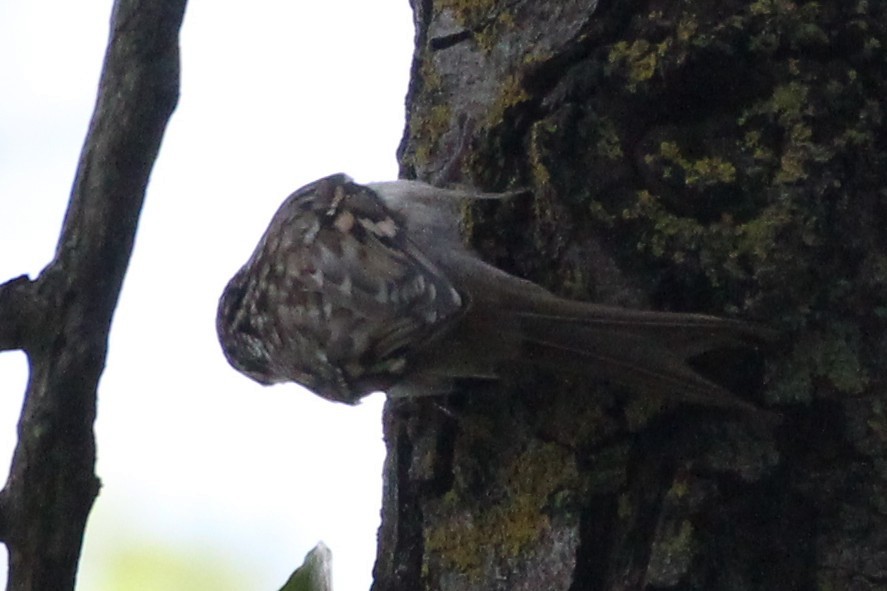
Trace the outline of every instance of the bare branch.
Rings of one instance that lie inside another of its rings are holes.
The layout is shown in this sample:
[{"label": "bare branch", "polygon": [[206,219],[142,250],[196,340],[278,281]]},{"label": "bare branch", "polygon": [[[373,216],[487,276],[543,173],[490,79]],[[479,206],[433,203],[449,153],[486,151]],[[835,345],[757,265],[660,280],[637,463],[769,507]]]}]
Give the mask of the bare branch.
[{"label": "bare branch", "polygon": [[0,285],[0,351],[21,349],[25,348],[26,336],[31,321],[34,317],[33,284],[27,276],[19,276]]},{"label": "bare branch", "polygon": [[178,35],[186,0],[117,0],[111,20],[111,33],[95,109],[85,143],[55,257],[33,284],[20,277],[0,287],[0,348],[22,348],[29,353],[30,376],[18,432],[19,439],[8,481],[0,499],[0,534],[8,546],[10,558],[8,590],[73,589],[85,522],[99,487],[94,471],[95,447],[93,432],[97,384],[104,366],[111,319],[129,259],[146,186],[167,122],[177,102],[179,82]]}]

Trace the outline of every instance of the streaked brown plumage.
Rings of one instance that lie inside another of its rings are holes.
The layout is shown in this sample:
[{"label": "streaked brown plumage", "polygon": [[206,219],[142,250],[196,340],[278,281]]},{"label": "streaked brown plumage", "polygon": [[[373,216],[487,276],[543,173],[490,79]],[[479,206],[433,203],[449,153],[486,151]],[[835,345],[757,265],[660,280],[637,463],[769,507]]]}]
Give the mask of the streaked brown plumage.
[{"label": "streaked brown plumage", "polygon": [[333,175],[299,189],[284,201],[250,259],[229,282],[220,301],[216,328],[226,357],[235,368],[262,384],[294,381],[333,401],[353,403],[372,391],[383,390],[397,397],[447,392],[458,378],[496,379],[516,364],[527,363],[605,380],[642,392],[653,392],[681,400],[717,406],[750,408],[749,404],[694,371],[686,360],[717,347],[753,345],[769,335],[767,331],[744,322],[703,315],[640,311],[567,300],[485,263],[463,243],[458,224],[459,201],[502,196],[441,189],[410,180],[359,186],[344,175]]}]

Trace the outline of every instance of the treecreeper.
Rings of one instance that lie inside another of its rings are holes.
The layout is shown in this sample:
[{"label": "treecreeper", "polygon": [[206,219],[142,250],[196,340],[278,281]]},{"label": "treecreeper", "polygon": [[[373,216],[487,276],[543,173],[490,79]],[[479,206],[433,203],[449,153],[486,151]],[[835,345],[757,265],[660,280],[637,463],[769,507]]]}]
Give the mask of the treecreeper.
[{"label": "treecreeper", "polygon": [[460,230],[459,213],[464,200],[504,198],[510,195],[438,188],[421,182],[404,180],[361,185],[338,173],[298,189],[283,202],[247,263],[234,275],[223,292],[217,313],[217,331],[224,354],[233,367],[261,384],[295,381],[328,400],[353,404],[371,392],[382,390],[394,397],[449,393],[460,378],[494,380],[525,364],[610,382],[638,393],[652,393],[689,403],[749,410],[758,408],[696,372],[687,361],[710,350],[728,347],[755,347],[772,337],[772,331],[747,322],[708,315],[635,310],[564,299],[535,284],[488,264],[466,245]]}]

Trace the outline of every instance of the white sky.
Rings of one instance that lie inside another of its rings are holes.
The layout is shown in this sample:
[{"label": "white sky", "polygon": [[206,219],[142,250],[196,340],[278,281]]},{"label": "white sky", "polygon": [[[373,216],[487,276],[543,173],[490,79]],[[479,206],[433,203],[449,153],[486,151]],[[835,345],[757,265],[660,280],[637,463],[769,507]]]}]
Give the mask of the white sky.
[{"label": "white sky", "polygon": [[[133,256],[112,330],[108,365],[100,386],[97,432],[101,491],[88,526],[78,589],[99,590],[106,565],[130,547],[168,546],[214,558],[249,581],[248,591],[275,591],[319,538],[332,549],[335,591],[369,589],[380,506],[383,450],[380,421],[382,395],[376,394],[356,409],[326,402],[292,385],[261,388],[227,367],[213,332],[216,301],[226,281],[247,258],[278,205],[292,190],[323,175],[343,171],[364,182],[396,177],[395,149],[402,131],[413,34],[408,0],[253,1],[191,0],[182,33],[183,91],[152,176]],[[111,0],[74,3],[64,0],[0,2],[0,282],[25,272],[34,277],[52,256],[93,101],[107,34]],[[0,463],[11,456],[26,372],[23,354],[0,353]]]}]

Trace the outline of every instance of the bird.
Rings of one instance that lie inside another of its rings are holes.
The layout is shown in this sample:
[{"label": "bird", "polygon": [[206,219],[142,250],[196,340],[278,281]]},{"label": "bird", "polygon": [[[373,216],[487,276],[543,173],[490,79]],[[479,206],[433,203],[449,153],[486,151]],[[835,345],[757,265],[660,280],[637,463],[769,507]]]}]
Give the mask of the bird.
[{"label": "bird", "polygon": [[331,401],[354,405],[371,392],[384,391],[391,397],[413,397],[450,393],[463,379],[500,380],[526,365],[608,382],[638,394],[654,394],[680,402],[744,410],[759,408],[696,372],[687,361],[703,353],[720,348],[757,347],[771,338],[772,331],[754,323],[702,314],[639,310],[565,299],[536,284],[487,263],[466,244],[460,224],[460,208],[476,200],[505,200],[515,193],[486,193],[469,189],[448,189],[413,180],[359,184],[343,173],[328,176],[296,190],[282,203],[248,261],[230,279],[219,300],[216,327],[223,354],[234,368],[262,385],[293,381]]}]

